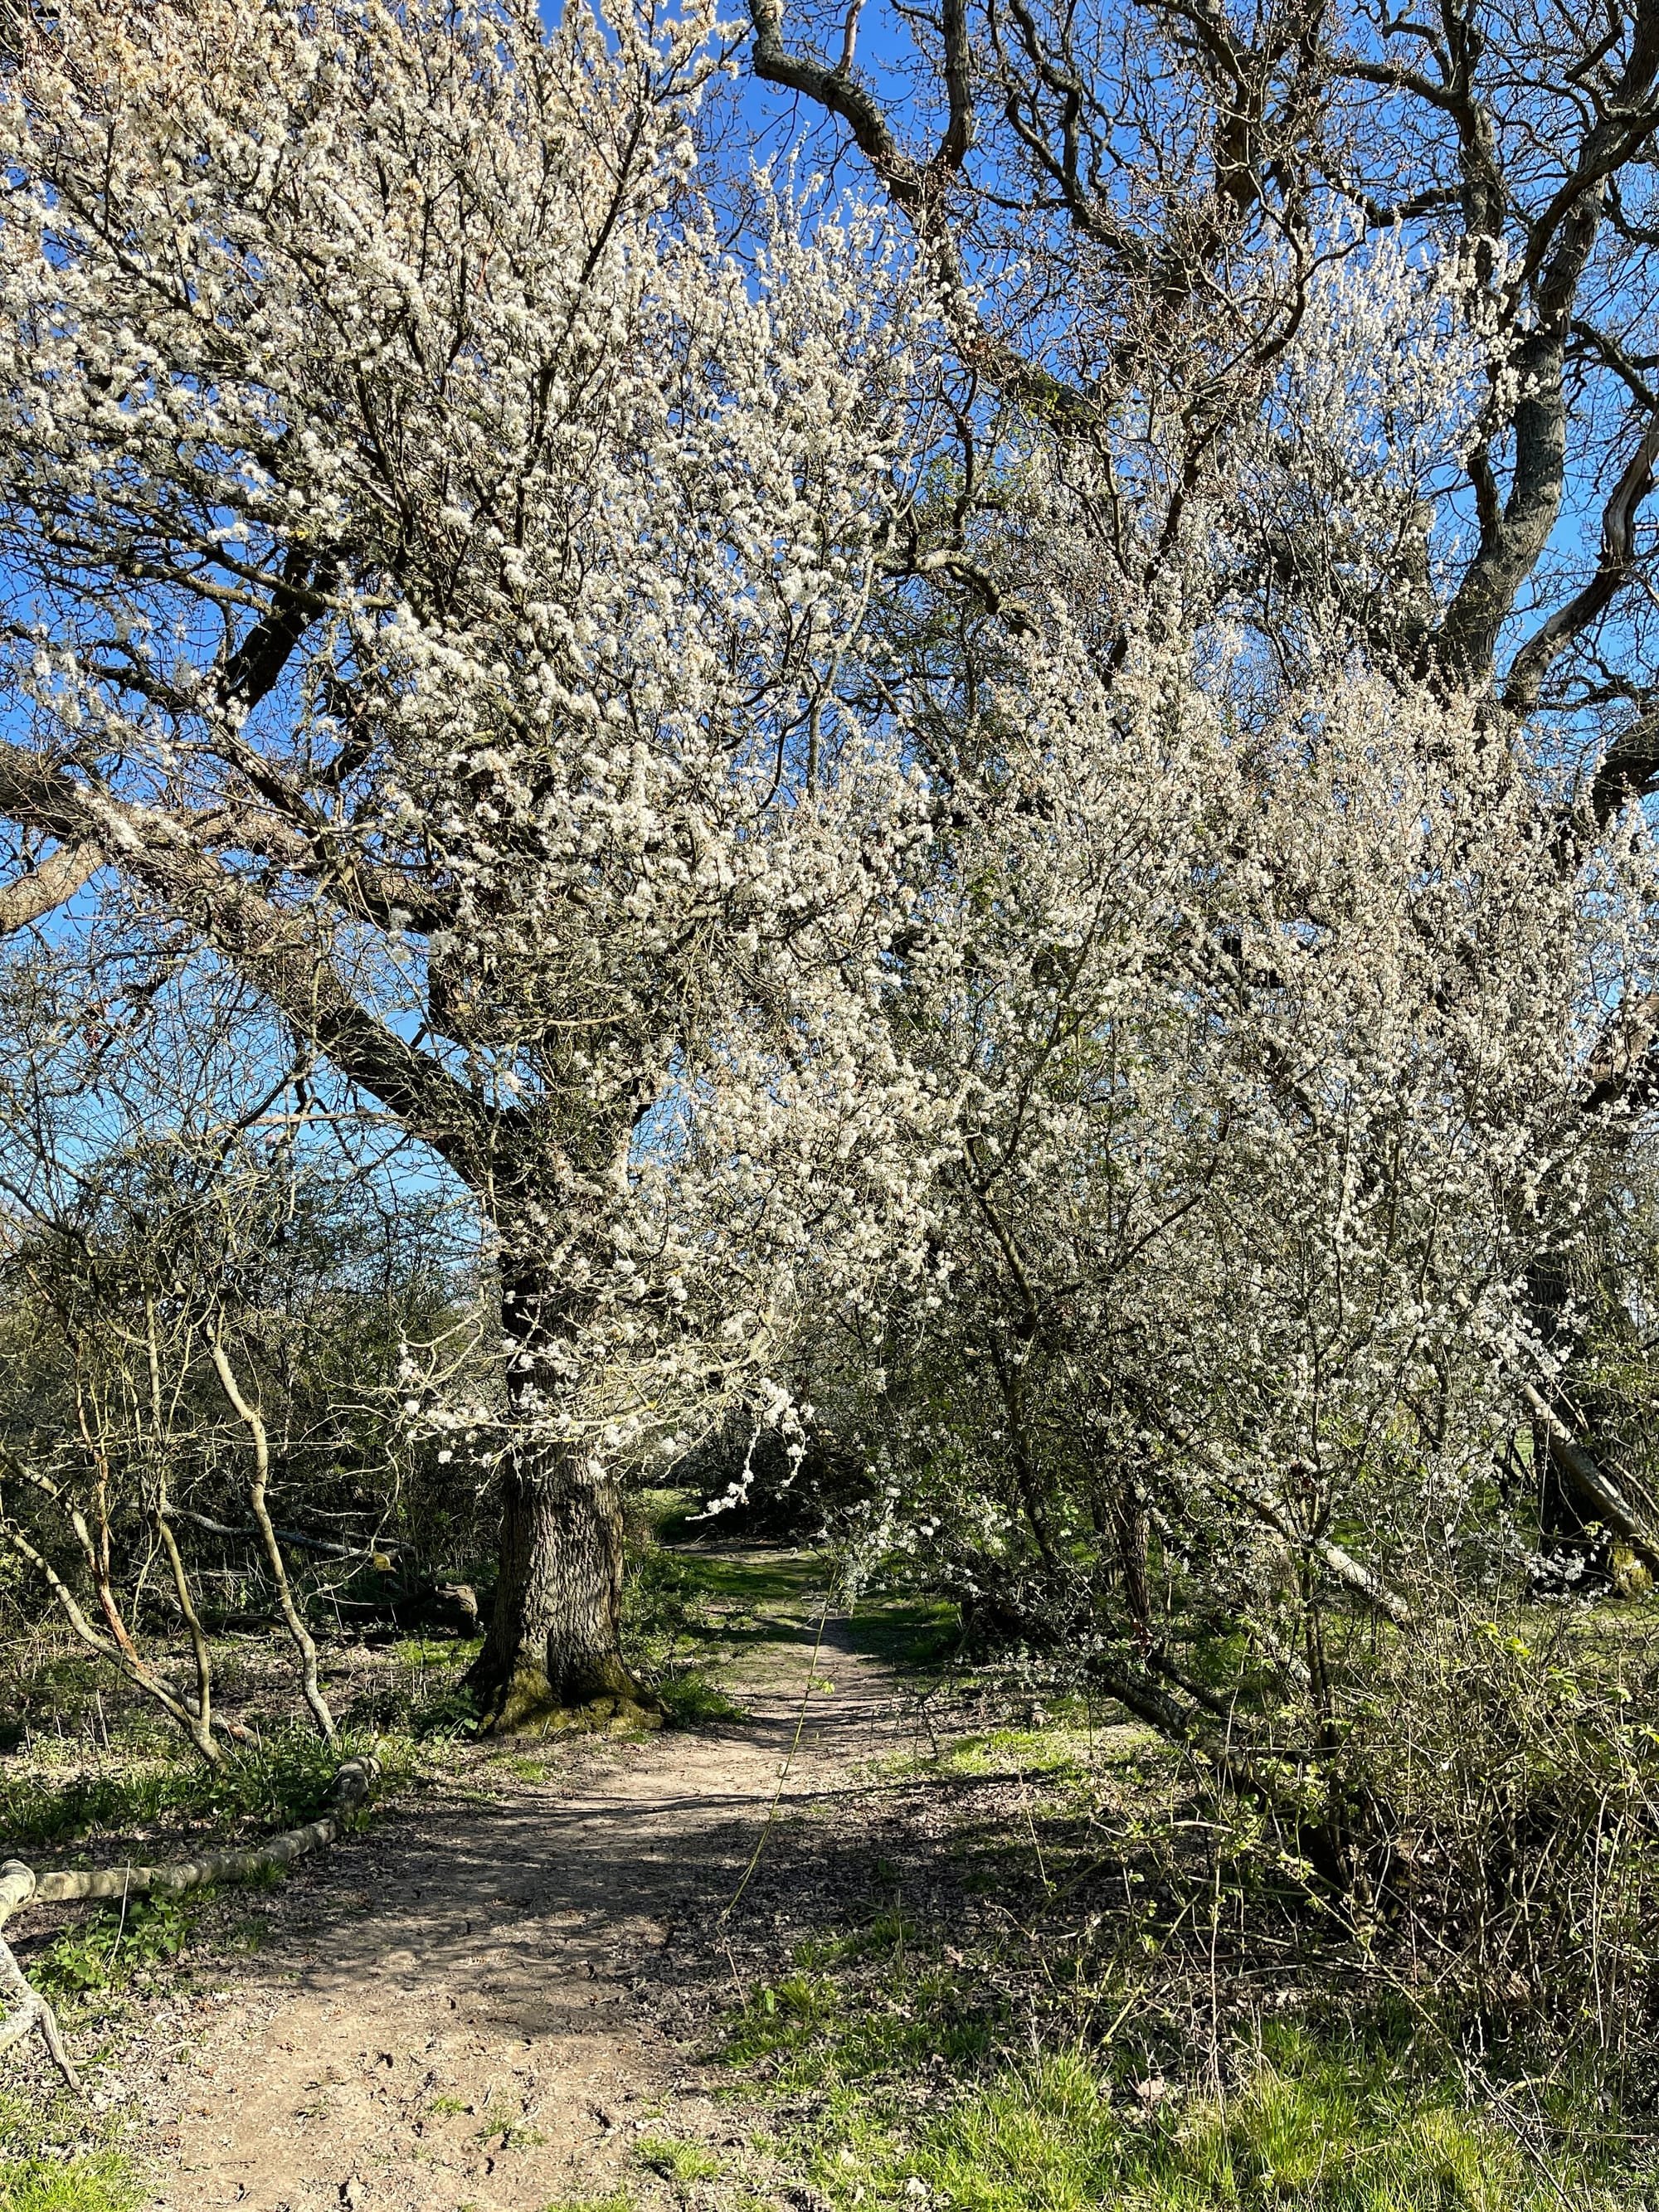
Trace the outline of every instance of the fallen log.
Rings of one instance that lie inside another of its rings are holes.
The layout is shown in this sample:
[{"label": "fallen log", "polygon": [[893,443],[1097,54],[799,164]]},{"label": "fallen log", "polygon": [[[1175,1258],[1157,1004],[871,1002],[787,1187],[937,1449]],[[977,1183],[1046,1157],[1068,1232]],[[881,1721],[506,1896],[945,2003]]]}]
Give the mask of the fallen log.
[{"label": "fallen log", "polygon": [[17,1859],[0,1863],[0,2053],[39,2027],[48,2053],[72,2092],[82,2087],[49,2003],[27,1980],[3,1936],[9,1917],[29,1905],[133,1896],[155,1892],[174,1893],[224,1881],[242,1881],[288,1864],[334,1843],[372,1796],[380,1772],[378,1760],[364,1756],[345,1761],[332,1778],[328,1811],[318,1819],[252,1845],[207,1852],[194,1859],[159,1866],[58,1871],[39,1875]]}]

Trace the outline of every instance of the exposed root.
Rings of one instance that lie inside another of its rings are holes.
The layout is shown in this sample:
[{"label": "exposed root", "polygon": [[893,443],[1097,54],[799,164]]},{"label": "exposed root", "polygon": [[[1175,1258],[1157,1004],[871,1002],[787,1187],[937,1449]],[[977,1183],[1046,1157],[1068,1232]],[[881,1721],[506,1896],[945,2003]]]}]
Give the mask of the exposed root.
[{"label": "exposed root", "polygon": [[484,1700],[477,1727],[480,1736],[546,1736],[562,1733],[623,1734],[661,1728],[664,1715],[653,1699],[618,1665],[602,1680],[573,1686],[561,1697],[542,1669],[522,1664]]},{"label": "exposed root", "polygon": [[30,1904],[131,1896],[149,1892],[177,1893],[220,1881],[241,1881],[287,1864],[335,1842],[371,1797],[381,1770],[372,1757],[349,1759],[337,1771],[331,1790],[330,1811],[315,1821],[275,1836],[257,1845],[204,1854],[200,1858],[167,1865],[48,1873],[39,1876],[23,1863],[11,1859],[0,1865],[0,1997],[7,2007],[0,2015],[0,2053],[39,2027],[49,2054],[71,2091],[80,2094],[82,2086],[64,2048],[54,2014],[46,2000],[30,1986],[3,1936],[4,1923],[12,1913]]}]

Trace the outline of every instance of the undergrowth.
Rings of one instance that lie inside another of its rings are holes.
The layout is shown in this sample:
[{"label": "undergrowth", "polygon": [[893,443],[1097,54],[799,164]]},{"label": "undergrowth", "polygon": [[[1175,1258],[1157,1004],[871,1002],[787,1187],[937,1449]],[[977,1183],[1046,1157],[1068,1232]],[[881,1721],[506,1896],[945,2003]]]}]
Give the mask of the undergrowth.
[{"label": "undergrowth", "polygon": [[327,1802],[332,1779],[343,1759],[372,1753],[380,1761],[387,1787],[404,1778],[417,1758],[414,1740],[348,1728],[333,1747],[296,1723],[246,1745],[231,1746],[220,1769],[208,1770],[180,1747],[168,1758],[113,1759],[88,1770],[38,1769],[0,1776],[0,1842],[9,1855],[44,1849],[58,1852],[101,1835],[188,1832],[191,1840],[234,1838],[301,1825],[317,1817]]},{"label": "undergrowth", "polygon": [[1382,1978],[1345,1978],[1357,1953],[1254,1881],[1251,1862],[1233,1862],[1167,1754],[1128,1726],[1102,1729],[1083,1706],[1053,1698],[1024,1726],[996,1723],[887,1767],[900,1785],[972,1784],[913,1911],[886,1861],[872,1862],[882,1893],[793,1948],[726,2021],[721,2054],[774,2110],[776,2154],[844,2212],[1659,2212],[1659,2145],[1620,2114],[1611,2075],[1564,2041],[1553,2064],[1518,2033],[1510,2040],[1427,1991],[1387,1996]]},{"label": "undergrowth", "polygon": [[143,2199],[131,2165],[107,2142],[98,2139],[106,2130],[94,2126],[88,2144],[88,2113],[81,2103],[56,2084],[51,2089],[32,2095],[0,2087],[0,2212],[133,2212]]},{"label": "undergrowth", "polygon": [[1629,2205],[1631,2176],[1602,2180],[1558,2151],[1547,2156],[1464,2101],[1456,2086],[1353,2044],[1327,2045],[1289,2030],[1237,2057],[1235,2079],[1224,2088],[1148,2082],[1126,2094],[1106,2063],[1079,2047],[1002,2065],[933,2120],[907,2133],[859,2115],[836,2160],[818,2162],[838,2201],[900,2201],[920,2193],[964,2212],[1087,2212],[1107,2203],[1127,2212],[1273,2212],[1288,2205],[1322,2212],[1540,2212],[1547,2208]]},{"label": "undergrowth", "polygon": [[[890,1916],[841,1942],[799,1947],[797,1973],[757,1989],[730,2023],[725,2056],[783,2100],[804,2099],[811,2118],[785,2124],[780,2145],[836,2206],[982,2212],[1626,2212],[1659,2203],[1659,2177],[1640,2167],[1591,2087],[1556,2091],[1546,2106],[1487,2081],[1468,2082],[1443,2050],[1380,2027],[1272,2023],[1187,2078],[1155,2074],[1135,2042],[1038,2041],[969,1963],[955,1966],[915,1948],[903,1925]],[[836,1968],[885,1952],[884,1970],[846,1981]]]}]

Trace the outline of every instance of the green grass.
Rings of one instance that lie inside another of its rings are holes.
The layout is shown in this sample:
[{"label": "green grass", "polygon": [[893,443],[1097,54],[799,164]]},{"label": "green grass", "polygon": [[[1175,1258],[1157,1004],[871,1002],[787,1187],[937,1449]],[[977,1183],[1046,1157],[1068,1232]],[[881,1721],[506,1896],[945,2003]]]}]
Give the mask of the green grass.
[{"label": "green grass", "polygon": [[0,1844],[9,1852],[64,1846],[101,1832],[117,1835],[158,1826],[205,1826],[227,1834],[246,1824],[278,1829],[314,1818],[325,1802],[334,1772],[346,1749],[331,1750],[309,1729],[296,1723],[251,1745],[233,1747],[220,1770],[209,1771],[180,1744],[173,1755],[61,1774],[37,1770],[0,1778]]},{"label": "green grass", "polygon": [[694,1726],[744,1719],[744,1711],[719,1686],[717,1673],[736,1649],[787,1632],[808,1633],[809,1607],[823,1584],[823,1562],[814,1555],[734,1559],[662,1545],[647,1536],[635,1540],[624,1598],[623,1645],[629,1664],[661,1703],[672,1725]]},{"label": "green grass", "polygon": [[907,1595],[884,1596],[878,1593],[860,1596],[850,1622],[851,1633],[855,1647],[895,1666],[925,1667],[950,1659],[962,1643],[960,1608],[954,1601]]},{"label": "green grass", "polygon": [[970,2073],[984,2063],[1004,2023],[1004,2007],[977,1978],[915,1947],[908,1924],[899,1913],[882,1913],[843,1937],[815,1940],[797,1947],[793,1961],[801,1971],[754,1990],[742,2010],[729,2023],[724,2056],[733,2064],[749,2067],[763,2059],[780,2087],[811,2092],[829,2085],[859,2089],[922,2075],[941,2060],[956,2077]]},{"label": "green grass", "polygon": [[861,2187],[882,2203],[902,2197],[912,2179],[954,2212],[1536,2212],[1632,2201],[1596,2191],[1583,2174],[1553,2159],[1548,2173],[1500,2123],[1381,2054],[1328,2048],[1292,2033],[1244,2060],[1237,2084],[1224,2093],[1167,2090],[1152,2103],[1117,2085],[1097,2061],[1074,2050],[1006,2069],[907,2141],[877,2136],[825,2166],[836,2194],[847,2198]]},{"label": "green grass", "polygon": [[748,1718],[746,1710],[726,1692],[701,1669],[692,1668],[678,1674],[667,1676],[658,1682],[654,1689],[672,1726],[694,1727],[719,1723],[741,1723]]},{"label": "green grass", "polygon": [[139,2203],[137,2188],[124,2161],[111,2154],[75,2159],[27,2159],[15,2162],[0,2161],[0,2212],[128,2212]]},{"label": "green grass", "polygon": [[[795,1972],[756,1989],[729,2023],[724,2056],[769,2095],[805,2101],[811,2118],[784,2124],[785,2148],[836,2206],[927,2212],[1634,2212],[1657,2177],[1632,2169],[1632,2150],[1590,2084],[1581,2095],[1559,2091],[1545,2118],[1522,2106],[1531,2148],[1505,2122],[1498,2097],[1471,2101],[1456,2064],[1413,2039],[1399,2021],[1327,2030],[1270,2027],[1259,2046],[1226,2053],[1223,2089],[1203,2079],[1157,2078],[1139,2045],[1060,2042],[1056,2026],[1034,2056],[1011,2057],[1038,2031],[997,1992],[994,1962],[940,1953],[898,1913],[884,1912],[844,1935],[799,1946]],[[1100,2027],[1119,2013],[1112,1991],[1095,1991]]]},{"label": "green grass", "polygon": [[641,2138],[634,2147],[634,2155],[637,2161],[662,2178],[684,2185],[716,2178],[720,2171],[720,2160],[703,2144],[666,2137],[649,2136]]}]

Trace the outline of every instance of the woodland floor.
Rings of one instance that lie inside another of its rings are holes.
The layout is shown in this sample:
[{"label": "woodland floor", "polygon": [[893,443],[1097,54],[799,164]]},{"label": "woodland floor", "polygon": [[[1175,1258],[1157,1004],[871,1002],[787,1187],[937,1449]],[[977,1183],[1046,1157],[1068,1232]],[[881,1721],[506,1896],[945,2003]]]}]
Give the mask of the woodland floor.
[{"label": "woodland floor", "polygon": [[[193,1943],[190,1975],[130,2014],[94,2072],[98,2107],[126,2112],[120,2148],[166,2212],[303,2212],[343,2204],[362,2212],[526,2212],[596,2203],[813,2206],[822,2201],[780,2163],[760,2113],[714,2049],[716,2024],[769,1976],[784,1973],[800,1936],[860,1908],[883,1873],[881,1799],[913,1794],[893,1771],[930,1747],[909,1682],[842,1615],[823,1618],[809,1559],[755,1553],[732,1565],[762,1571],[773,1593],[729,1650],[720,1686],[743,1716],[638,1738],[524,1740],[461,1755],[434,1784],[392,1796],[368,1827],[264,1892],[226,1893]],[[18,1943],[26,1967],[51,1929]]]},{"label": "woodland floor", "polygon": [[[264,2212],[344,2204],[365,2212],[538,2212],[551,2201],[601,2197],[640,2183],[639,2144],[671,2115],[672,2135],[728,2154],[748,2145],[642,1999],[648,1984],[674,1980],[677,1937],[696,1936],[687,1979],[706,1981],[707,1943],[757,1847],[799,1715],[811,1629],[779,1623],[775,1638],[753,1650],[732,1690],[750,1713],[747,1723],[594,1744],[544,1782],[518,1775],[506,1797],[394,1805],[372,1830],[284,1884],[275,1898],[268,1939],[167,2072],[168,2106],[154,2150],[169,2212],[213,2212],[232,2203]],[[889,1670],[854,1649],[845,1623],[827,1623],[820,1668],[833,1668],[834,1688],[811,1698],[769,1849],[787,1855],[800,1816],[834,1824],[839,1800],[860,1788],[860,1770],[900,1742],[902,1703]]]},{"label": "woodland floor", "polygon": [[[939,1679],[939,1608],[903,1599],[824,1615],[820,1563],[800,1553],[708,1551],[656,1559],[672,1587],[702,1593],[681,1615],[716,1717],[647,1737],[477,1744],[416,1732],[371,1824],[268,1887],[228,1888],[199,1902],[175,1941],[167,1921],[40,1910],[14,1924],[22,1964],[58,1996],[90,2094],[77,2105],[58,2091],[32,2039],[0,2087],[0,2212],[1090,2212],[1122,2203],[1138,2212],[1618,2212],[1659,2206],[1659,2164],[1594,2096],[1568,2136],[1417,2039],[1375,2039],[1366,1961],[1231,1876],[1178,1759],[1116,1708],[1042,1695],[1029,1673]],[[40,1813],[95,1730],[108,1763],[103,1706],[78,1686],[79,1738],[42,1705],[58,1670],[37,1668],[6,1811],[33,1865],[89,1851],[100,1864],[185,1856],[186,1822],[225,1819],[195,1799],[143,1826],[132,1794],[49,1842]],[[416,1644],[390,1654],[345,1644],[330,1695],[364,1728],[396,1667],[452,1682],[458,1660]],[[256,1721],[260,1677],[248,1658],[243,1718]]]}]

